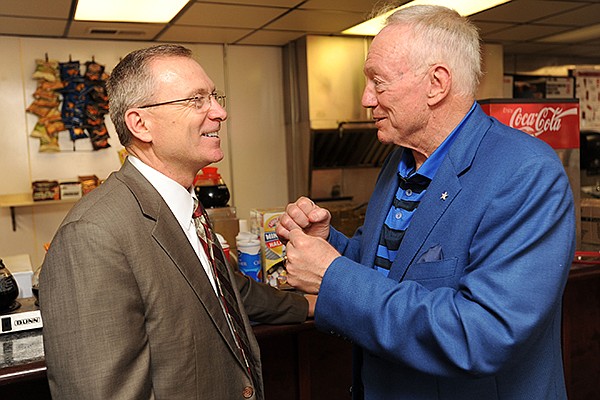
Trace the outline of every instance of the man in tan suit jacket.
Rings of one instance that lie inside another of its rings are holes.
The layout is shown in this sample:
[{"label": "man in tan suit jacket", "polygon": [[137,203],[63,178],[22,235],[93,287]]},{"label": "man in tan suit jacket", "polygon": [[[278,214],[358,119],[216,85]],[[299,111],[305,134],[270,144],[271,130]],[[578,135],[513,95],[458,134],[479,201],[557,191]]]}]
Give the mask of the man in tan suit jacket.
[{"label": "man in tan suit jacket", "polygon": [[122,168],[76,204],[62,223],[51,244],[44,263],[40,280],[40,300],[44,326],[44,343],[50,388],[54,399],[263,399],[259,349],[248,320],[266,323],[299,323],[315,308],[303,296],[279,291],[229,270],[254,361],[258,369],[258,383],[253,381],[236,345],[217,295],[214,280],[207,268],[206,254],[198,242],[191,219],[193,208],[193,179],[200,169],[223,158],[218,131],[227,114],[223,107],[224,96],[215,91],[214,85],[188,49],[173,45],[161,45],[132,52],[115,67],[109,81],[111,116],[122,144],[127,148],[129,155]]}]

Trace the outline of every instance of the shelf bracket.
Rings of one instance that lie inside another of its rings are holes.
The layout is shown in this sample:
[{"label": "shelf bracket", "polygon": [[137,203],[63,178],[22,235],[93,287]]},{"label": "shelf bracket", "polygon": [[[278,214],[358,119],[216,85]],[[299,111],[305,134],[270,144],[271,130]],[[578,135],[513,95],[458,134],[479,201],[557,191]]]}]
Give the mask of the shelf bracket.
[{"label": "shelf bracket", "polygon": [[10,206],[10,211],[12,223],[12,228],[13,232],[16,231],[16,221],[15,212],[15,208],[14,206]]}]

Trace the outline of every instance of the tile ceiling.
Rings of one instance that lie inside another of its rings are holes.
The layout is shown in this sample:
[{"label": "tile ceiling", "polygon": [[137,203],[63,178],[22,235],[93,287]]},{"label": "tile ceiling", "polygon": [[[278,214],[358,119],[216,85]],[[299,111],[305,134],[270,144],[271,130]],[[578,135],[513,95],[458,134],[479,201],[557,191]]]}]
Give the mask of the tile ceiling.
[{"label": "tile ceiling", "polygon": [[[109,23],[73,21],[73,17],[77,0],[0,0],[0,35],[61,38],[127,40],[191,43],[216,43],[281,46],[306,34],[337,35],[344,29],[363,21],[378,0],[254,0],[192,1],[168,24]],[[505,55],[534,55],[570,57],[600,65],[600,38],[570,43],[547,43],[542,41],[545,37],[600,23],[600,0],[514,0],[508,3],[472,16],[472,20],[480,27],[484,42],[503,44]]]}]

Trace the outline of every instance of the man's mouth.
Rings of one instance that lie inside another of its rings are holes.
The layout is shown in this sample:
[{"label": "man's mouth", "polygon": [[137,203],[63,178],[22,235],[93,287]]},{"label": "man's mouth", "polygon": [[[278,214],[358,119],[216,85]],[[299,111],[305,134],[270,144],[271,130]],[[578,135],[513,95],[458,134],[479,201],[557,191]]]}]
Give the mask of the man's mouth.
[{"label": "man's mouth", "polygon": [[203,133],[201,136],[212,138],[218,138],[219,136],[219,135],[218,131],[215,132]]}]

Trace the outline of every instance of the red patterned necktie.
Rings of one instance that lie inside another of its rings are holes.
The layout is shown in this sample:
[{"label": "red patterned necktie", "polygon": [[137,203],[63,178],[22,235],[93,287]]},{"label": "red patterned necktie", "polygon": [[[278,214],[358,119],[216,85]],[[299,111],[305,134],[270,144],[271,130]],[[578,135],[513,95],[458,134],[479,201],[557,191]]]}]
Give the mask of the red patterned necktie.
[{"label": "red patterned necktie", "polygon": [[236,297],[228,273],[224,255],[220,246],[210,227],[208,216],[202,205],[195,199],[197,206],[193,215],[193,218],[198,236],[209,260],[217,288],[217,293],[223,309],[228,321],[229,326],[235,342],[254,384],[257,399],[262,399],[261,386],[258,377],[256,363],[253,355],[250,349],[248,338],[240,312],[237,303]]}]

